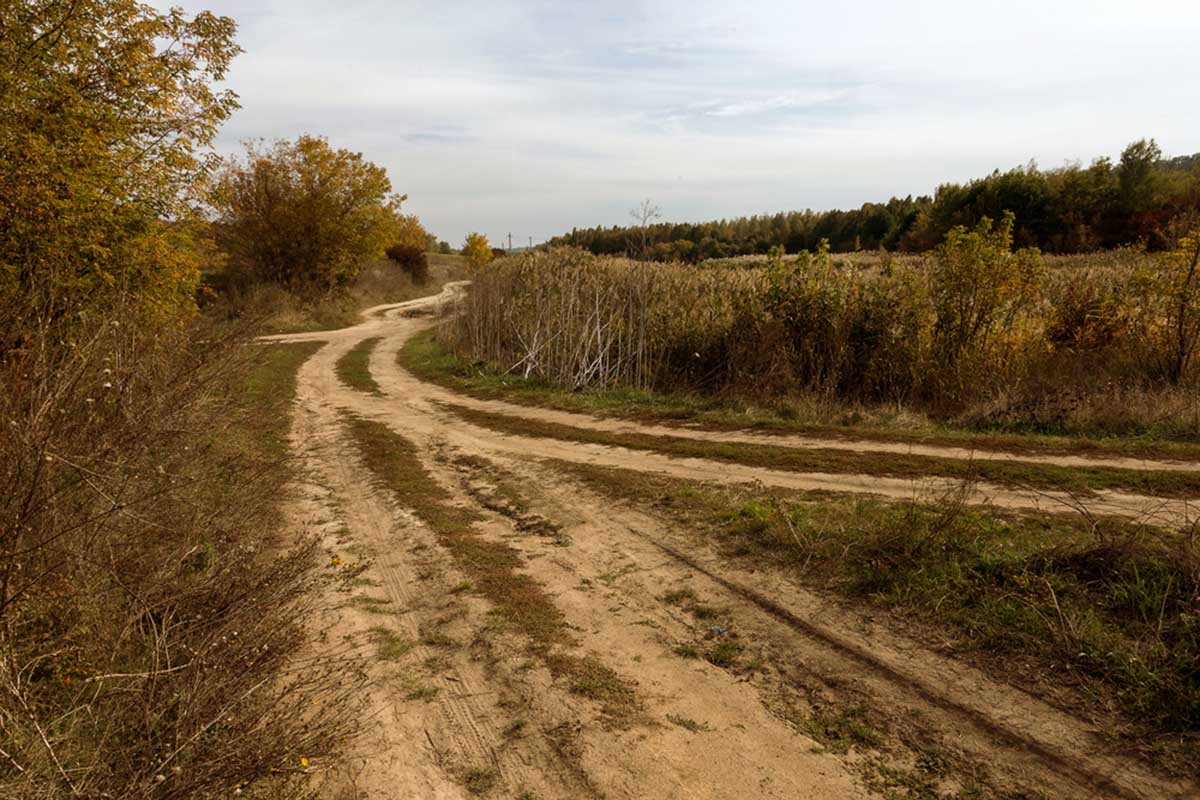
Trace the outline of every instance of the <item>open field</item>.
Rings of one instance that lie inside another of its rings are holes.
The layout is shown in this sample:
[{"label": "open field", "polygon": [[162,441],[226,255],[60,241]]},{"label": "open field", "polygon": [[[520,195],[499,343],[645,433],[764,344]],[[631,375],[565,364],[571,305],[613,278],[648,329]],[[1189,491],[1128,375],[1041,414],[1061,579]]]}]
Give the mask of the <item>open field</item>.
[{"label": "open field", "polygon": [[299,371],[293,443],[305,466],[304,516],[319,521],[330,557],[363,565],[334,622],[377,653],[370,704],[381,711],[362,751],[330,779],[344,791],[407,791],[421,796],[790,797],[1189,797],[1197,791],[1194,595],[1197,585],[1196,532],[1186,505],[1200,460],[1185,448],[1151,458],[1126,447],[1072,448],[1066,439],[995,450],[976,442],[815,436],[798,429],[768,432],[603,416],[505,402],[503,381],[488,379],[485,398],[459,392],[464,368],[422,336],[437,320],[429,313],[465,289],[451,285],[441,297],[375,310],[355,328],[274,338],[325,343]]}]

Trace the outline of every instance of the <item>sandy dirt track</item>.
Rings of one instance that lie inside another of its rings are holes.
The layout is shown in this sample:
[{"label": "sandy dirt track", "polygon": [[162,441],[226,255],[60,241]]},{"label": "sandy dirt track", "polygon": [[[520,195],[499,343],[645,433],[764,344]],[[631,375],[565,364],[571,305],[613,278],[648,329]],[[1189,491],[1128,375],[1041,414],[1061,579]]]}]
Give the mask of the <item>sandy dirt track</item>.
[{"label": "sandy dirt track", "polygon": [[[414,644],[401,660],[374,666],[373,723],[350,768],[337,774],[331,797],[851,798],[881,796],[878,765],[910,770],[914,752],[945,752],[956,764],[937,788],[950,797],[972,776],[992,794],[1029,789],[1050,797],[1184,798],[1200,796],[1200,787],[1162,777],[1142,762],[1114,751],[1089,723],[943,655],[780,575],[732,568],[696,537],[639,508],[616,506],[541,463],[553,458],[730,484],[755,481],[782,487],[860,493],[903,499],[948,488],[946,481],[785,472],[542,438],[508,436],[471,425],[446,410],[444,403],[592,429],[761,444],[924,455],[1145,469],[1197,469],[1193,464],[969,452],[960,449],[657,427],[467,398],[421,382],[397,367],[396,354],[407,338],[431,324],[428,314],[460,290],[452,284],[440,297],[369,309],[361,325],[339,331],[271,337],[267,340],[327,342],[299,371],[293,440],[307,476],[295,517],[322,532],[331,551],[370,560],[363,581],[373,607],[341,597],[327,624],[366,641],[383,624]],[[482,509],[481,534],[519,550],[524,571],[547,589],[576,637],[580,653],[592,654],[634,686],[642,708],[633,723],[615,726],[533,659],[517,636],[496,630],[486,600],[458,590],[464,579],[432,534],[394,498],[376,488],[339,419],[344,410],[381,423],[417,446],[428,471],[463,504]],[[747,675],[676,654],[705,628],[663,596],[684,588],[721,610],[721,634],[733,629],[763,667]],[[879,746],[873,756],[822,747],[801,721],[848,703],[908,734]],[[562,541],[530,534],[494,500],[500,473],[516,480],[536,513],[562,526]],[[334,366],[359,341],[378,336],[369,368],[383,395],[366,394],[339,383]],[[1106,491],[1092,506],[1108,513],[1155,515],[1166,522],[1188,512],[1184,503]],[[973,500],[1025,508],[1055,508],[1067,498],[980,485]],[[484,457],[497,471],[464,465],[461,455]]]}]

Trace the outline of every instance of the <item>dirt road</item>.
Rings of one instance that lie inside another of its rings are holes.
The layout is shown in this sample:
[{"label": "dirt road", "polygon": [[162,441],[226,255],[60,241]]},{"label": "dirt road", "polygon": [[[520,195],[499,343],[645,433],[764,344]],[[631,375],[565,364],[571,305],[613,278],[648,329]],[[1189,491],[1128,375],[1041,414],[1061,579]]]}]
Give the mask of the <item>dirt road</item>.
[{"label": "dirt road", "polygon": [[[939,482],[777,471],[545,438],[509,436],[469,424],[446,408],[446,403],[586,428],[789,446],[888,452],[899,445],[648,427],[465,398],[419,381],[396,366],[396,354],[407,338],[431,324],[430,313],[458,289],[452,285],[439,297],[371,309],[360,326],[332,332],[271,337],[271,341],[325,341],[299,372],[293,439],[307,476],[296,515],[323,535],[333,560],[361,564],[327,621],[329,633],[375,648],[372,725],[350,768],[334,776],[331,797],[675,798],[1048,797],[1182,798],[1199,796],[1197,786],[1163,778],[1142,762],[1117,752],[1088,722],[955,661],[781,575],[729,566],[703,541],[641,508],[613,504],[546,463],[550,459],[662,473],[693,481],[739,482],[909,498]],[[626,712],[617,718],[581,680],[555,671],[559,650],[538,649],[494,615],[494,605],[471,585],[471,564],[456,556],[403,498],[382,486],[345,428],[346,414],[380,423],[415,447],[422,466],[458,507],[476,515],[473,536],[510,547],[520,556],[516,573],[531,579],[552,601],[570,635],[566,648],[630,689]],[[356,343],[378,337],[368,365],[380,392],[361,392],[338,381],[336,364]],[[1183,503],[1105,491],[1094,506],[1120,513],[1184,514]],[[1060,501],[1052,495],[981,485],[972,500],[1041,509]],[[687,656],[692,643],[718,643],[734,636],[748,670]],[[903,451],[949,458],[1015,459],[1013,454],[904,447]],[[1195,469],[1195,465],[1116,461],[1121,468]],[[1036,460],[1072,466],[1081,458],[1040,456]],[[702,620],[698,608],[719,609]]]}]

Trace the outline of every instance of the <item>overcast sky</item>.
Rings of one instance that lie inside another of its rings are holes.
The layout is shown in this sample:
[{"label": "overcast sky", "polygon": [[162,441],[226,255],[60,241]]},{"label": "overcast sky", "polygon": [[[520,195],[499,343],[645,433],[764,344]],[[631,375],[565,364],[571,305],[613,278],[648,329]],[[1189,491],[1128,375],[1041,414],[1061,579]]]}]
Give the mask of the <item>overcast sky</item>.
[{"label": "overcast sky", "polygon": [[1034,160],[1044,167],[1118,153],[1129,140],[1155,136],[1168,155],[1200,152],[1200,4],[1193,0],[943,0],[918,2],[770,0],[661,0],[634,2],[315,0],[185,0],[189,12],[206,8],[236,18],[243,49],[228,78],[244,106],[221,133],[220,148],[233,151],[243,139],[319,134],[386,167],[396,188],[410,197],[405,207],[437,235],[457,245],[469,230],[480,230],[496,243],[511,230],[516,244],[595,224],[626,224],[630,208],[651,197],[668,220],[701,220],[791,209],[850,207],[896,195],[930,194],[939,182],[965,179]]}]

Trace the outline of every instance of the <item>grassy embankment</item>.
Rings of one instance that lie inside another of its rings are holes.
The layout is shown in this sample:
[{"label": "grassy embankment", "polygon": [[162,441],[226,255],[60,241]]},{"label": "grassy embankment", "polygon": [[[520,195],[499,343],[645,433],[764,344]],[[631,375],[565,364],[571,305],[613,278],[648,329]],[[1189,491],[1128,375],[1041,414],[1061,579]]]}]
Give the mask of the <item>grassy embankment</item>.
[{"label": "grassy embankment", "polygon": [[[0,770],[0,795],[49,797],[53,787],[86,796],[148,797],[157,785],[173,796],[196,796],[222,790],[301,792],[310,764],[331,760],[357,728],[360,671],[353,653],[314,645],[307,623],[329,575],[321,570],[317,542],[286,529],[282,499],[291,476],[287,436],[296,370],[318,345],[248,348],[244,338],[203,320],[161,328],[148,338],[125,318],[81,327],[77,346],[6,373],[5,417],[26,420],[1,442],[11,493],[6,493],[23,541],[13,554],[3,615],[10,636],[0,677],[0,726],[6,760]],[[46,416],[35,413],[48,396],[63,413]]]}]

